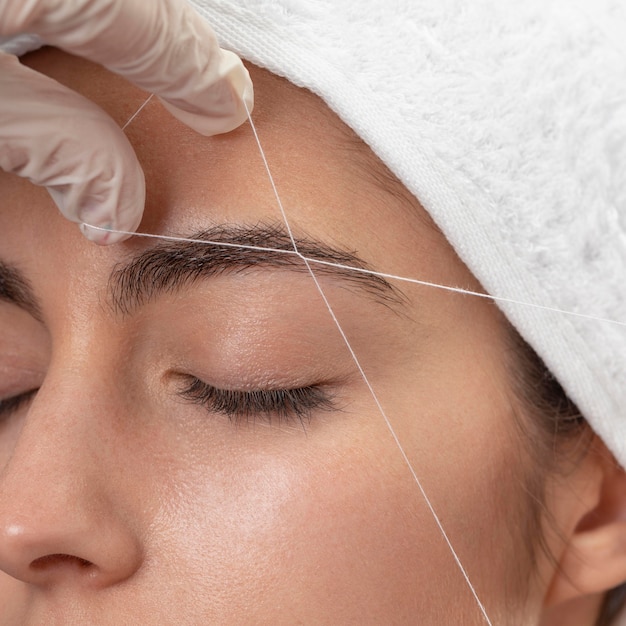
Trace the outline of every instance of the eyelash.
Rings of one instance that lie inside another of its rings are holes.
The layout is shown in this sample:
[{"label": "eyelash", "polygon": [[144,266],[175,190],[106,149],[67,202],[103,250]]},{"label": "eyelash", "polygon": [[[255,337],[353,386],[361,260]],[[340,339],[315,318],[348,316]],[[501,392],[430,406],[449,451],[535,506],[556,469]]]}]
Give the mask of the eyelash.
[{"label": "eyelash", "polygon": [[16,396],[0,400],[0,419],[4,419],[9,417],[15,413],[30,401],[34,397],[38,390],[39,389],[33,389]]},{"label": "eyelash", "polygon": [[287,389],[263,389],[246,391],[218,389],[194,377],[185,388],[179,392],[184,399],[202,406],[210,412],[225,415],[233,422],[244,421],[248,422],[261,418],[270,423],[276,417],[279,423],[285,423],[310,421],[313,411],[330,411],[336,408],[328,392],[318,385]]},{"label": "eyelash", "polygon": [[[288,389],[265,389],[246,391],[228,390],[218,389],[193,377],[189,384],[178,393],[185,399],[202,406],[211,412],[225,415],[233,422],[261,417],[271,422],[271,417],[276,417],[279,422],[289,423],[295,421],[302,422],[310,420],[313,410],[330,411],[336,408],[329,394],[318,385]],[[23,393],[0,401],[0,418],[7,418],[19,411],[34,397],[39,389],[33,389]]]}]

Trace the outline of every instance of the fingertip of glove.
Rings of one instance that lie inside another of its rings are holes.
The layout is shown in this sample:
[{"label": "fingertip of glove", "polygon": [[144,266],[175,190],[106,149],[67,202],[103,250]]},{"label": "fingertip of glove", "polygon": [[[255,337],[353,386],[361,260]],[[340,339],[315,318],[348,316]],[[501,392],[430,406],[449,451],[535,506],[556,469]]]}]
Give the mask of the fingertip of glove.
[{"label": "fingertip of glove", "polygon": [[193,97],[189,97],[184,104],[184,109],[180,101],[176,103],[161,97],[162,104],[176,117],[188,126],[203,135],[210,136],[227,133],[237,128],[246,122],[254,106],[254,91],[253,84],[248,71],[236,54],[226,50],[221,50],[221,59],[219,71],[220,80],[212,80]]},{"label": "fingertip of glove", "polygon": [[103,246],[115,244],[126,240],[134,235],[141,221],[142,212],[134,212],[126,215],[132,219],[126,220],[121,220],[119,214],[117,220],[104,219],[95,221],[91,223],[81,222],[79,226],[82,233],[88,240]]},{"label": "fingertip of glove", "polygon": [[[79,226],[82,233],[88,240],[100,245],[106,246],[124,241],[132,236],[140,225],[143,215],[143,207],[145,195],[145,189],[143,184],[132,187],[139,192],[137,197],[131,198],[129,202],[123,202],[119,201],[115,203],[116,208],[112,210],[109,204],[90,204],[79,211]],[[139,175],[143,182],[143,171],[139,168]]]},{"label": "fingertip of glove", "polygon": [[88,240],[97,244],[105,246],[124,241],[132,236],[134,232],[114,229],[111,224],[105,224],[101,226],[92,225],[85,223],[81,223],[79,226],[81,232]]}]

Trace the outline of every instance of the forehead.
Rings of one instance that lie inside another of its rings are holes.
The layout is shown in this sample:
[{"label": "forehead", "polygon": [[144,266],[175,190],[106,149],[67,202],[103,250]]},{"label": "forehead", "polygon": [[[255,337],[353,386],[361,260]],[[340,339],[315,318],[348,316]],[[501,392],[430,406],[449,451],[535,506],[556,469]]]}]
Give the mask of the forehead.
[{"label": "forehead", "polygon": [[[363,143],[316,96],[264,70],[250,67],[255,87],[255,109],[253,115],[263,149],[291,225],[314,237],[357,252],[378,270],[445,284],[479,287],[417,201],[410,196]],[[283,222],[279,208],[249,123],[227,135],[208,138],[198,135],[173,118],[154,97],[125,130],[146,174],[147,199],[145,215],[140,230],[150,233],[184,234],[217,223]],[[50,48],[26,57],[25,62],[95,101],[122,127],[147,98],[147,94],[100,67]],[[17,180],[2,180],[2,186],[16,193],[21,207],[26,197],[29,211],[57,214],[47,196]],[[60,220],[58,237],[70,236],[67,225]],[[75,239],[81,250],[83,241]]]}]

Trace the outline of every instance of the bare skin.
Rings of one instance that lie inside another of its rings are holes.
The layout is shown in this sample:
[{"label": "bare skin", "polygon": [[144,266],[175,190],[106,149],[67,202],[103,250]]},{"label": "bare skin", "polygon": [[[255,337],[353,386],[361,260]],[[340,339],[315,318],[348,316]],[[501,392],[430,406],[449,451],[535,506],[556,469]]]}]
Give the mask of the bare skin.
[{"label": "bare skin", "polygon": [[[0,604],[5,624],[209,624],[482,624],[486,622],[378,408],[305,266],[274,267],[256,258],[175,286],[176,276],[164,293],[149,292],[141,302],[121,303],[131,288],[112,288],[111,273],[156,245],[170,262],[175,251],[162,242],[137,237],[106,249],[91,244],[56,212],[46,192],[6,174],[0,178],[0,262],[15,268],[29,282],[38,310],[0,301],[0,399],[6,407],[0,423],[0,570]],[[534,567],[524,547],[525,478],[530,470],[516,434],[506,363],[505,322],[491,302],[390,280],[393,290],[330,273],[313,264],[322,288],[493,624],[557,624],[570,597],[552,595],[558,568],[537,549]],[[481,288],[416,203],[386,191],[366,172],[384,169],[317,98],[270,74],[252,68],[257,97],[255,121],[295,236],[356,254],[375,270],[476,290]],[[233,237],[233,225],[270,247],[281,247],[286,238],[275,231],[283,223],[249,126],[222,137],[202,138],[172,119],[154,99],[126,130],[147,175],[148,202],[140,232],[188,236],[209,228],[213,238]],[[122,126],[147,95],[102,69],[48,49],[30,57],[30,63],[96,101]],[[554,479],[548,492],[552,516],[573,536],[580,521],[596,505],[605,473],[592,453],[566,478]],[[580,609],[572,625],[591,626],[602,591],[586,596],[587,618]],[[550,536],[549,544],[559,559],[568,551],[561,537]],[[286,402],[275,390],[301,390]],[[222,255],[202,263],[227,264]],[[7,400],[32,392],[14,406]]]}]

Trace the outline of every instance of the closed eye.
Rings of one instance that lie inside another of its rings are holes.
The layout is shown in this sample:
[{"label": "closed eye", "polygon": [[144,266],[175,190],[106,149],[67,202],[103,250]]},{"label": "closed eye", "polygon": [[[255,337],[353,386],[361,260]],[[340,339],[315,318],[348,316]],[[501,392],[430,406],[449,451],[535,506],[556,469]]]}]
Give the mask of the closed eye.
[{"label": "closed eye", "polygon": [[336,408],[328,390],[319,385],[285,389],[260,389],[243,391],[239,390],[219,389],[203,382],[192,376],[189,384],[178,392],[184,399],[204,407],[210,412],[225,415],[232,421],[254,421],[259,418],[271,423],[273,418],[284,423],[309,421],[314,411],[330,411]]},{"label": "closed eye", "polygon": [[5,419],[16,413],[30,402],[34,397],[38,390],[37,388],[36,388],[20,394],[4,399],[0,399],[0,419]]}]

